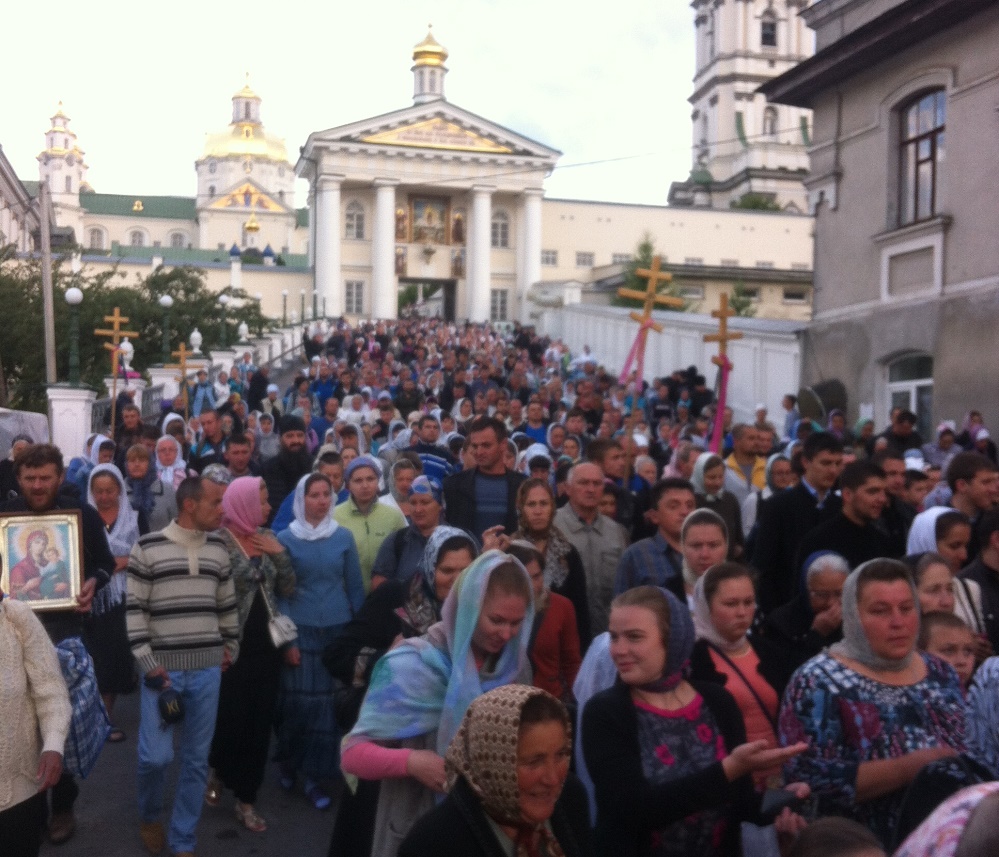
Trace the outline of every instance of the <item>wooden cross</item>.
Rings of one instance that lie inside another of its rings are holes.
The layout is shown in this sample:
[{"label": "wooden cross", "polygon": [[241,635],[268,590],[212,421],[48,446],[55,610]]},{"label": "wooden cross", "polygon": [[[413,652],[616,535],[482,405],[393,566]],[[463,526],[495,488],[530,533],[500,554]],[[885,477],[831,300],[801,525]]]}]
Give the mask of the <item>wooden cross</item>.
[{"label": "wooden cross", "polygon": [[166,364],[163,368],[180,369],[180,374],[179,381],[183,397],[185,412],[185,422],[189,417],[189,404],[187,374],[187,357],[194,353],[187,350],[185,342],[181,342],[179,349],[170,354],[178,358],[180,362],[173,364]]},{"label": "wooden cross", "polygon": [[703,336],[703,342],[719,342],[719,354],[712,357],[712,362],[721,367],[727,362],[727,342],[743,338],[743,334],[739,332],[729,332],[728,327],[728,319],[737,315],[728,305],[728,296],[725,292],[720,295],[720,308],[711,312],[712,317],[717,318],[719,323],[719,332],[714,334],[707,334]]},{"label": "wooden cross", "polygon": [[111,338],[111,342],[104,343],[104,348],[111,352],[112,375],[111,410],[109,433],[112,440],[114,436],[115,422],[116,417],[117,379],[119,367],[120,348],[121,338],[126,337],[139,338],[138,332],[121,329],[121,325],[129,323],[128,317],[121,316],[119,307],[115,307],[112,314],[104,317],[104,321],[111,325],[111,329],[94,329],[95,335]]},{"label": "wooden cross", "polygon": [[636,276],[647,278],[647,286],[645,292],[626,288],[619,288],[617,293],[620,297],[644,301],[643,313],[633,312],[629,316],[638,323],[652,328],[657,332],[662,332],[664,326],[657,322],[650,322],[651,314],[655,305],[670,307],[681,308],[685,302],[681,299],[657,293],[659,282],[668,283],[672,280],[672,275],[660,271],[661,257],[657,255],[653,258],[651,269],[636,269]]}]

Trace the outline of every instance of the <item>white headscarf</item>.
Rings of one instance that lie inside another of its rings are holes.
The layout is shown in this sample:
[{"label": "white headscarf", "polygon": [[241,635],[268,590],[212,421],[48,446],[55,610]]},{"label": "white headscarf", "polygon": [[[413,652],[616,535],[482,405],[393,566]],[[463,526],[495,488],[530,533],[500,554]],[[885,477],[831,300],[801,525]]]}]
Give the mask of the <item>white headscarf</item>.
[{"label": "white headscarf", "polygon": [[[184,460],[181,445],[173,435],[165,434],[157,440],[155,456],[155,465],[158,476],[163,483],[172,487],[176,487],[176,473],[180,472],[186,476],[187,472],[186,462]],[[159,443],[165,439],[172,441],[176,449],[177,453],[174,463],[168,466],[161,463],[159,456]]]},{"label": "white headscarf", "polygon": [[705,582],[713,569],[709,569],[706,573],[699,578],[694,587],[693,602],[693,616],[696,638],[705,640],[721,651],[727,654],[737,653],[745,647],[747,640],[745,636],[734,642],[727,639],[716,629],[711,618],[710,607],[705,591]]},{"label": "white headscarf", "polygon": [[306,541],[315,541],[328,538],[335,533],[339,526],[332,516],[332,503],[330,513],[322,522],[314,526],[307,521],[305,514],[305,491],[306,483],[314,474],[310,473],[302,477],[296,486],[293,502],[294,521],[290,524],[289,529],[297,538]]},{"label": "white headscarf", "polygon": [[[132,508],[128,498],[124,479],[119,469],[113,463],[98,464],[91,472],[88,479],[87,494],[87,503],[97,509],[92,490],[93,479],[105,472],[117,480],[119,487],[119,508],[115,522],[110,531],[106,531],[108,544],[113,557],[128,556],[140,536],[138,524],[138,515]],[[125,599],[126,582],[126,574],[112,574],[110,582],[102,588],[94,602],[94,614],[100,615]]]},{"label": "white headscarf", "polygon": [[906,553],[912,555],[937,551],[936,524],[939,517],[945,514],[957,512],[954,508],[944,506],[934,506],[916,515],[914,519],[908,535]]}]

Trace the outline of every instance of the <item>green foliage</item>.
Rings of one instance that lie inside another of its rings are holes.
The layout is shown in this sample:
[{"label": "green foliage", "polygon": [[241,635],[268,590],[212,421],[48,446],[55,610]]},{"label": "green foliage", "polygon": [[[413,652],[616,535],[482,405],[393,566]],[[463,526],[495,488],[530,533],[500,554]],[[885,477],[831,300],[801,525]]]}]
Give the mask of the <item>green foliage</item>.
[{"label": "green foliage", "polygon": [[754,305],[754,297],[752,297],[743,283],[740,281],[735,283],[732,293],[729,298],[729,307],[735,312],[736,316],[745,317],[753,317],[756,313],[756,308]]},{"label": "green foliage", "polygon": [[778,212],[782,211],[780,205],[768,195],[750,192],[745,194],[737,200],[731,202],[730,207],[734,209],[752,210]]},{"label": "green foliage", "polygon": [[[200,270],[187,266],[168,269],[161,267],[147,277],[128,280],[127,275],[115,269],[97,274],[70,272],[67,261],[57,258],[53,262],[53,292],[57,377],[62,382],[68,378],[69,346],[69,307],[65,301],[66,290],[75,285],[85,293],[79,311],[81,381],[103,392],[103,378],[111,372],[110,352],[103,347],[108,338],[93,335],[95,328],[109,328],[104,319],[117,306],[129,322],[122,328],[138,332],[138,336],[129,340],[135,348],[133,368],[140,371],[161,361],[163,312],[157,301],[166,293],[175,300],[170,313],[170,344],[173,351],[198,327],[204,338],[203,350],[218,346],[221,333],[221,310],[217,294],[208,289]],[[27,410],[46,412],[43,309],[40,259],[18,259],[0,247],[0,304],[5,310],[5,333],[0,339],[0,364],[7,393],[0,405]],[[260,313],[259,303],[241,290],[229,289],[225,291],[234,299],[227,307],[227,343],[236,343],[238,324],[244,320],[255,334],[270,324]]]},{"label": "green foliage", "polygon": [[[419,295],[418,284],[410,284],[399,289],[398,294],[398,308],[400,312],[404,309],[417,303]],[[441,288],[439,284],[435,285],[424,284],[424,300],[428,299],[437,293]]]},{"label": "green foliage", "polygon": [[[622,287],[644,292],[647,288],[647,279],[637,274],[638,270],[650,270],[654,258],[656,254],[652,236],[647,231],[637,246],[634,254],[625,269],[625,280]],[[611,301],[612,306],[624,307],[634,309],[642,309],[644,305],[643,301],[630,298],[623,298],[616,294]],[[674,280],[667,283],[660,282],[657,290],[657,294],[680,298],[678,285]],[[657,307],[657,310],[681,312],[689,312],[692,308],[692,302],[685,301],[682,307],[673,308]]]}]

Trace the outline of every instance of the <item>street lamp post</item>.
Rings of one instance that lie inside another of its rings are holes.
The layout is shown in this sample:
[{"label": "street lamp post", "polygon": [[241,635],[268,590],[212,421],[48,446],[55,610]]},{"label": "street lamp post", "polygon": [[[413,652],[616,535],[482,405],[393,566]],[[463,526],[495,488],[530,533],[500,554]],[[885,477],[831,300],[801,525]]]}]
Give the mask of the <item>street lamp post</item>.
[{"label": "street lamp post", "polygon": [[219,302],[221,306],[221,325],[220,329],[221,343],[221,348],[225,349],[227,345],[226,314],[227,306],[230,300],[229,296],[223,293],[219,298]]},{"label": "street lamp post", "polygon": [[164,312],[162,338],[162,362],[165,367],[170,361],[171,354],[170,341],[170,311],[174,302],[172,296],[165,294],[157,300]]},{"label": "street lamp post", "polygon": [[305,289],[303,288],[300,293],[301,304],[300,317],[304,324],[306,318],[305,297]]},{"label": "street lamp post", "polygon": [[69,383],[73,386],[80,386],[79,326],[79,305],[83,299],[83,292],[75,286],[68,289],[65,294],[65,299],[69,307],[69,343],[70,347],[69,356]]},{"label": "street lamp post", "polygon": [[318,319],[318,291],[314,289],[313,291],[312,310],[312,314],[313,320]]},{"label": "street lamp post", "polygon": [[288,319],[287,307],[288,301],[288,291],[286,289],[282,291],[282,327],[287,327]]}]

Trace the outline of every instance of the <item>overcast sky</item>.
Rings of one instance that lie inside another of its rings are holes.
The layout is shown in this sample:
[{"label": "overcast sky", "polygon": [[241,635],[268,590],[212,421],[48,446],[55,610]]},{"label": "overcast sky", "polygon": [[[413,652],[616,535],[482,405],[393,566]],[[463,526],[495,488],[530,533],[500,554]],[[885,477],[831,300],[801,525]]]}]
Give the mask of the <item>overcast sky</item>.
[{"label": "overcast sky", "polygon": [[[243,86],[245,72],[262,102],[262,118],[267,130],[285,138],[292,163],[309,133],[409,106],[412,102],[411,51],[432,22],[434,35],[450,52],[445,92],[451,102],[564,152],[559,167],[545,185],[549,196],[665,204],[669,182],[687,177],[690,161],[690,93],[693,70],[693,13],[684,0],[581,0],[378,0],[343,2],[181,0],[165,3],[101,0],[86,4],[52,0],[46,3],[7,3],[4,12],[4,90],[0,110],[0,145],[22,179],[36,179],[43,134],[60,99],[85,152],[91,186],[98,192],[195,195],[194,162],[201,154],[205,133],[223,130],[231,118],[230,96]],[[302,182],[296,204],[306,204]]]}]

